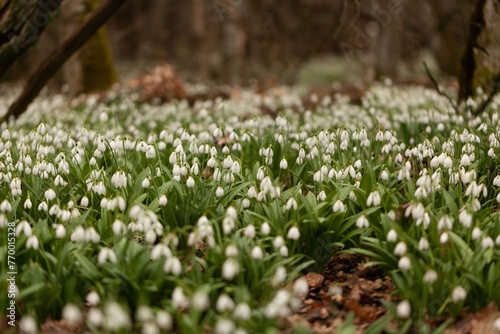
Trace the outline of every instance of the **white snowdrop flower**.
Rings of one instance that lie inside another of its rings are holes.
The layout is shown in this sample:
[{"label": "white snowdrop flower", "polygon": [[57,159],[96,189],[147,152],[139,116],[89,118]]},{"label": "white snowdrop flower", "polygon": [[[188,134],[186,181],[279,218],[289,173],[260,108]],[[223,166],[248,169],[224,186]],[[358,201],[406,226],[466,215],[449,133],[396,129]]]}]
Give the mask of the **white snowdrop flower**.
[{"label": "white snowdrop flower", "polygon": [[436,280],[437,282],[438,275],[436,271],[432,269],[428,269],[425,273],[423,277],[423,282],[427,284],[433,284]]},{"label": "white snowdrop flower", "polygon": [[48,210],[48,204],[44,201],[42,201],[38,206],[38,211],[47,212]]},{"label": "white snowdrop flower", "polygon": [[189,305],[189,301],[187,297],[185,295],[181,287],[178,286],[173,290],[172,295],[172,303],[175,308],[180,309],[187,309]]},{"label": "white snowdrop flower", "polygon": [[66,235],[66,229],[64,225],[60,224],[53,224],[52,226],[55,230],[55,234],[57,239],[61,239],[65,237]]},{"label": "white snowdrop flower", "polygon": [[26,243],[26,247],[27,249],[31,249],[38,250],[39,246],[39,242],[37,237],[34,235],[30,235],[27,240]]},{"label": "white snowdrop flower", "polygon": [[70,237],[70,240],[73,242],[81,242],[85,241],[85,229],[81,226],[77,226],[73,231]]},{"label": "white snowdrop flower", "polygon": [[272,279],[271,280],[271,285],[275,287],[281,284],[286,281],[287,274],[286,270],[284,266],[279,266],[276,270],[274,275]]},{"label": "white snowdrop flower", "polygon": [[256,175],[257,180],[262,181],[264,179],[265,175],[263,168],[261,166],[258,171]]},{"label": "white snowdrop flower", "polygon": [[290,197],[287,201],[285,206],[286,210],[297,210],[297,206],[298,206],[297,202],[294,197]]},{"label": "white snowdrop flower", "polygon": [[284,170],[288,168],[288,163],[286,159],[284,157],[280,162],[280,168]]},{"label": "white snowdrop flower", "polygon": [[254,259],[259,260],[263,258],[263,252],[260,246],[254,246],[251,251],[251,257]]},{"label": "white snowdrop flower", "polygon": [[169,247],[166,245],[162,243],[158,243],[158,244],[154,246],[151,252],[150,258],[153,260],[156,260],[163,256],[167,258],[172,256],[172,253]]},{"label": "white snowdrop flower", "polygon": [[285,245],[284,245],[279,248],[279,252],[281,256],[286,258],[287,256],[288,258],[289,252],[288,247]]},{"label": "white snowdrop flower", "polygon": [[418,248],[421,252],[422,251],[428,250],[429,246],[429,242],[428,241],[425,237],[421,237],[418,244]]},{"label": "white snowdrop flower", "polygon": [[326,195],[325,191],[322,190],[321,192],[320,190],[320,194],[319,192],[316,198],[318,202],[319,201],[320,202],[325,200],[326,199]]},{"label": "white snowdrop flower", "polygon": [[398,236],[397,237],[397,232],[393,229],[391,229],[387,234],[386,240],[388,240],[386,241],[392,243],[396,241]]},{"label": "white snowdrop flower", "polygon": [[102,265],[107,262],[114,263],[118,262],[117,261],[117,258],[115,252],[111,249],[107,247],[103,247],[100,251],[97,258],[97,261],[99,265]]},{"label": "white snowdrop flower", "polygon": [[460,286],[457,286],[453,289],[452,294],[452,301],[455,303],[465,300],[466,296],[467,296],[467,292],[464,288]]},{"label": "white snowdrop flower", "polygon": [[439,219],[437,227],[438,229],[438,231],[447,230],[451,230],[452,228],[453,221],[452,220],[448,215],[444,215]]},{"label": "white snowdrop flower", "polygon": [[479,227],[475,227],[472,232],[471,236],[473,240],[478,240],[480,237],[482,233],[481,229]]},{"label": "white snowdrop flower", "polygon": [[234,318],[242,320],[249,320],[251,317],[251,311],[250,306],[246,303],[242,302],[242,303],[237,304],[234,310],[233,314]]},{"label": "white snowdrop flower", "polygon": [[481,245],[483,249],[492,248],[493,248],[495,244],[492,238],[488,236],[487,236],[483,238],[482,241]]},{"label": "white snowdrop flower", "polygon": [[248,224],[244,229],[243,235],[247,237],[252,239],[254,238],[256,233],[255,226],[251,224]]},{"label": "white snowdrop flower", "polygon": [[147,178],[144,178],[141,184],[142,188],[147,189],[145,188],[149,188],[150,184],[150,180],[149,177],[145,177]]},{"label": "white snowdrop flower", "polygon": [[381,197],[378,191],[376,190],[372,192],[368,195],[367,202],[366,201],[367,206],[376,206],[380,205],[381,199]]},{"label": "white snowdrop flower", "polygon": [[216,302],[216,310],[220,313],[226,312],[227,311],[231,311],[234,309],[235,305],[232,299],[227,294],[223,293],[219,296],[219,297]]},{"label": "white snowdrop flower", "polygon": [[78,324],[82,323],[83,319],[82,313],[81,312],[79,308],[75,305],[71,303],[65,305],[62,311],[62,318],[69,323]]},{"label": "white snowdrop flower", "polygon": [[495,240],[495,245],[500,246],[500,235],[498,235]]},{"label": "white snowdrop flower", "polygon": [[114,332],[123,329],[127,329],[131,327],[131,321],[127,312],[116,302],[108,302],[104,308],[104,327],[109,331]]},{"label": "white snowdrop flower", "polygon": [[101,199],[100,206],[102,208],[107,208],[108,206],[108,199],[104,197]]},{"label": "white snowdrop flower", "polygon": [[500,202],[500,193],[499,193],[496,198],[496,200],[499,204]]},{"label": "white snowdrop flower", "polygon": [[23,205],[24,209],[28,210],[32,208],[32,203],[30,199],[28,198],[27,198]]},{"label": "white snowdrop flower", "polygon": [[168,257],[165,263],[163,268],[165,273],[170,273],[174,275],[175,276],[179,276],[182,272],[182,265],[180,261],[177,257],[173,256],[169,257]]},{"label": "white snowdrop flower", "polygon": [[35,319],[32,316],[28,315],[24,315],[21,319],[19,323],[19,327],[21,332],[24,334],[34,334],[38,333],[38,326]]},{"label": "white snowdrop flower", "polygon": [[463,166],[469,166],[471,162],[470,156],[467,154],[463,154],[463,155],[460,161],[460,165]]},{"label": "white snowdrop flower", "polygon": [[346,210],[344,203],[339,199],[333,205],[333,212],[337,213],[340,212],[345,212]]},{"label": "white snowdrop flower", "polygon": [[92,291],[88,293],[86,297],[86,301],[89,306],[96,306],[98,305],[100,301],[100,297],[98,293],[96,291],[92,290]]},{"label": "white snowdrop flower", "polygon": [[93,326],[98,328],[102,326],[104,322],[104,316],[103,312],[99,309],[94,308],[90,308],[87,314],[87,322],[91,324]]},{"label": "white snowdrop flower", "polygon": [[166,194],[165,196],[164,194],[160,196],[158,200],[158,204],[161,206],[165,206],[168,202],[168,200],[166,196]]},{"label": "white snowdrop flower", "polygon": [[95,166],[97,165],[97,161],[95,157],[92,157],[89,161],[89,165],[91,166]]},{"label": "white snowdrop flower", "polygon": [[54,200],[56,198],[56,194],[54,190],[49,188],[45,191],[44,196],[48,201]]},{"label": "white snowdrop flower", "polygon": [[447,232],[443,232],[440,236],[439,240],[441,244],[444,244],[448,242],[449,238],[449,236]]},{"label": "white snowdrop flower", "polygon": [[300,232],[298,228],[299,227],[294,226],[290,228],[287,234],[287,238],[291,240],[298,240],[300,237]]},{"label": "white snowdrop flower", "polygon": [[304,278],[300,278],[296,280],[293,286],[293,290],[294,294],[298,296],[303,297],[307,296],[307,295],[309,291],[309,287],[307,282]]},{"label": "white snowdrop flower", "polygon": [[254,186],[251,186],[248,191],[247,194],[248,197],[251,198],[257,198],[257,192]]},{"label": "white snowdrop flower", "polygon": [[237,247],[233,244],[231,244],[227,246],[225,250],[225,256],[228,257],[236,257],[238,255],[238,251]]},{"label": "white snowdrop flower", "polygon": [[80,201],[80,205],[83,207],[88,207],[89,203],[89,200],[87,196],[83,196]]},{"label": "white snowdrop flower", "polygon": [[270,227],[269,223],[265,222],[261,225],[261,232],[262,234],[267,236],[267,234],[268,236],[271,230],[271,227]]},{"label": "white snowdrop flower", "polygon": [[398,317],[402,319],[406,319],[410,317],[411,313],[411,305],[409,301],[407,300],[402,300],[397,306],[396,312]]},{"label": "white snowdrop flower", "polygon": [[187,179],[186,184],[186,186],[189,188],[193,188],[195,185],[195,181],[191,176]]},{"label": "white snowdrop flower", "polygon": [[411,267],[411,263],[410,259],[406,256],[404,256],[400,258],[398,262],[398,268],[402,270],[409,270]]},{"label": "white snowdrop flower", "polygon": [[114,173],[111,179],[112,184],[118,189],[121,188],[125,188],[127,185],[127,175],[122,171],[118,171]]},{"label": "white snowdrop flower", "polygon": [[215,193],[217,198],[218,196],[219,198],[223,196],[224,194],[224,189],[220,186],[218,186]]},{"label": "white snowdrop flower", "polygon": [[191,304],[194,309],[203,311],[204,310],[208,309],[210,306],[210,299],[207,293],[207,292],[202,289],[198,289],[193,295],[192,298],[192,302]]},{"label": "white snowdrop flower", "polygon": [[359,228],[368,228],[369,226],[369,222],[365,215],[361,215],[356,221],[356,227]]},{"label": "white snowdrop flower", "polygon": [[235,174],[239,174],[241,170],[241,166],[239,162],[240,161],[234,161],[230,169],[231,169],[231,172]]},{"label": "white snowdrop flower", "polygon": [[17,225],[15,229],[16,236],[19,237],[21,234],[22,233],[28,237],[30,237],[32,234],[32,228],[30,224],[25,220],[21,220]]},{"label": "white snowdrop flower", "polygon": [[384,181],[387,181],[389,177],[389,175],[387,171],[387,170],[384,169],[381,173],[380,175],[380,179]]},{"label": "white snowdrop flower", "polygon": [[239,262],[233,258],[231,257],[232,258],[227,258],[224,262],[222,268],[222,277],[227,280],[231,280],[237,275],[238,275],[240,269]]},{"label": "white snowdrop flower", "polygon": [[249,208],[251,204],[249,199],[248,198],[244,198],[241,203],[242,203],[242,207],[245,208]]},{"label": "white snowdrop flower", "polygon": [[493,185],[497,187],[500,187],[500,175],[498,175],[494,178],[493,183]]},{"label": "white snowdrop flower", "polygon": [[167,331],[171,329],[173,325],[173,319],[172,315],[168,312],[163,310],[161,310],[156,313],[156,322],[158,326],[162,329]]},{"label": "white snowdrop flower", "polygon": [[471,226],[472,222],[472,215],[469,213],[464,209],[463,208],[460,212],[459,217],[459,221],[464,227],[468,228]]},{"label": "white snowdrop flower", "polygon": [[85,230],[85,241],[89,242],[96,243],[96,244],[100,242],[100,236],[93,227],[90,227]]},{"label": "white snowdrop flower", "polygon": [[121,220],[117,219],[113,222],[112,226],[112,230],[115,235],[117,235],[125,233],[127,230],[126,226]]},{"label": "white snowdrop flower", "polygon": [[406,254],[407,252],[407,246],[405,242],[401,241],[396,246],[394,250],[394,254],[398,256],[402,256]]},{"label": "white snowdrop flower", "polygon": [[214,330],[215,334],[230,334],[234,333],[235,329],[235,325],[233,321],[228,319],[220,319],[216,322]]},{"label": "white snowdrop flower", "polygon": [[390,219],[394,221],[395,219],[396,221],[396,212],[392,210],[387,213],[387,214]]},{"label": "white snowdrop flower", "polygon": [[284,238],[282,236],[278,235],[273,241],[273,246],[277,249],[284,245],[285,241],[284,243]]}]

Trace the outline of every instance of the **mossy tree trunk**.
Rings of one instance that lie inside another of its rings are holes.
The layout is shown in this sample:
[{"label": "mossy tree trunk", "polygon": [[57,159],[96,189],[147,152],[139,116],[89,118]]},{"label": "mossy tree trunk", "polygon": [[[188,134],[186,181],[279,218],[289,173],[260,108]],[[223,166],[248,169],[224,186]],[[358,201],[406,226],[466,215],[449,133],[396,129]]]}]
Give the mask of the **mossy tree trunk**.
[{"label": "mossy tree trunk", "polygon": [[[118,81],[118,77],[105,28],[101,27],[85,44],[82,48],[75,53],[65,66],[63,70],[66,83],[69,85],[69,92],[74,95],[85,93],[108,90],[114,83]],[[99,0],[73,0],[62,5],[63,19],[65,22],[65,38],[76,31],[84,20],[89,16],[98,4]]]}]

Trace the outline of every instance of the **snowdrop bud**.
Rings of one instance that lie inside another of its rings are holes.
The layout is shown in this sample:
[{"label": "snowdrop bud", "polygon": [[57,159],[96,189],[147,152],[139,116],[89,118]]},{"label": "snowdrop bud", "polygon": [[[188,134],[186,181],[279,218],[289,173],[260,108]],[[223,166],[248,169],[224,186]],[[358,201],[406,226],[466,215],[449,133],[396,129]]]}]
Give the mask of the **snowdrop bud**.
[{"label": "snowdrop bud", "polygon": [[244,235],[245,236],[252,239],[255,237],[255,233],[256,233],[254,225],[250,224],[246,226],[243,233]]},{"label": "snowdrop bud", "polygon": [[208,295],[205,291],[199,290],[197,291],[196,291],[192,297],[192,305],[194,309],[200,310],[202,311],[207,309],[210,305],[210,300]]},{"label": "snowdrop bud", "polygon": [[31,249],[38,250],[39,246],[39,242],[37,237],[34,235],[30,235],[32,236],[29,236],[26,242],[26,247],[27,249]]},{"label": "snowdrop bud", "polygon": [[492,248],[493,248],[495,243],[494,242],[492,238],[488,236],[484,237],[481,244],[483,249]]},{"label": "snowdrop bud", "polygon": [[222,197],[224,194],[224,189],[220,186],[218,186],[215,193],[216,195],[216,197]]},{"label": "snowdrop bud", "polygon": [[346,211],[344,203],[343,203],[340,199],[336,201],[333,206],[333,212],[337,213],[338,212],[344,212]]},{"label": "snowdrop bud", "polygon": [[233,310],[235,305],[234,304],[233,300],[227,294],[223,293],[219,296],[219,297],[216,302],[216,310],[220,313]]},{"label": "snowdrop bud", "polygon": [[286,280],[287,274],[286,270],[284,266],[279,266],[276,270],[274,275],[271,281],[271,284],[275,287],[279,285],[285,281]]},{"label": "snowdrop bud", "polygon": [[28,197],[24,203],[24,208],[27,209],[27,210],[32,208],[32,203],[30,199]]},{"label": "snowdrop bud", "polygon": [[291,197],[287,200],[286,205],[286,210],[292,210],[290,209],[297,210],[297,206],[298,206],[297,202],[294,197]]},{"label": "snowdrop bud", "polygon": [[280,162],[280,168],[284,170],[288,168],[288,164],[286,159],[284,157]]},{"label": "snowdrop bud", "polygon": [[227,280],[231,280],[237,275],[238,275],[240,269],[239,262],[233,258],[227,258],[223,264],[222,269],[222,277]]},{"label": "snowdrop bud", "polygon": [[235,325],[233,321],[228,319],[219,319],[216,324],[214,330],[215,334],[230,334],[234,333],[235,329]]},{"label": "snowdrop bud", "polygon": [[251,251],[251,257],[254,259],[259,260],[263,258],[263,253],[262,249],[258,246],[254,246]]},{"label": "snowdrop bud", "polygon": [[479,239],[479,238],[481,235],[481,231],[479,227],[475,227],[472,232],[472,239],[475,240]]},{"label": "snowdrop bud", "polygon": [[142,188],[147,189],[145,188],[149,188],[150,184],[150,180],[149,177],[148,177],[144,178],[144,179],[141,184]]},{"label": "snowdrop bud", "polygon": [[467,291],[462,287],[460,286],[458,286],[454,288],[452,292],[452,301],[455,303],[457,303],[464,300],[465,299],[467,295]]},{"label": "snowdrop bud", "polygon": [[167,331],[171,329],[173,324],[173,319],[170,313],[166,311],[161,310],[156,313],[156,322],[158,326],[162,329]]},{"label": "snowdrop bud", "polygon": [[265,222],[261,225],[261,233],[264,235],[269,235],[270,231],[271,231],[271,227],[270,227],[269,223]]},{"label": "snowdrop bud", "polygon": [[363,215],[362,215],[357,219],[356,223],[356,227],[359,228],[368,228],[369,226],[369,222],[367,218]]},{"label": "snowdrop bud", "polygon": [[439,238],[441,244],[444,244],[448,242],[449,238],[449,236],[447,232],[443,232],[440,236],[440,240]]},{"label": "snowdrop bud", "polygon": [[89,201],[89,200],[87,196],[83,196],[81,200],[80,201],[80,205],[83,207],[88,207]]},{"label": "snowdrop bud", "polygon": [[286,258],[287,256],[288,258],[289,253],[288,249],[286,245],[284,245],[279,248],[279,252],[281,256]]},{"label": "snowdrop bud", "polygon": [[432,269],[428,269],[425,273],[423,277],[423,279],[424,283],[431,284],[435,282],[437,280],[438,276],[436,271]]},{"label": "snowdrop bud", "polygon": [[193,188],[195,186],[195,182],[193,178],[191,176],[187,179],[186,184],[186,186],[189,188]]},{"label": "snowdrop bud", "polygon": [[396,246],[394,249],[394,255],[402,256],[406,254],[406,252],[408,249],[404,241],[400,241]]},{"label": "snowdrop bud", "polygon": [[96,306],[98,305],[100,301],[100,297],[98,293],[96,291],[92,291],[88,293],[86,297],[86,301],[89,306]]},{"label": "snowdrop bud", "polygon": [[411,263],[410,259],[406,256],[404,256],[400,258],[398,262],[398,268],[402,270],[409,270],[411,267]]},{"label": "snowdrop bud", "polygon": [[238,255],[238,251],[235,245],[233,244],[231,244],[227,246],[225,250],[225,256],[228,257],[234,257]]},{"label": "snowdrop bud", "polygon": [[38,333],[38,326],[35,320],[32,316],[28,315],[24,315],[21,319],[19,323],[20,331],[25,334],[34,334]]},{"label": "snowdrop bud", "polygon": [[409,301],[407,300],[402,300],[397,306],[396,312],[398,317],[402,319],[407,319],[411,314],[411,305]]},{"label": "snowdrop bud", "polygon": [[397,232],[393,229],[391,229],[388,233],[386,238],[387,242],[391,242],[392,243],[396,241],[397,239]]},{"label": "snowdrop bud", "polygon": [[172,293],[172,303],[175,308],[180,309],[185,309],[189,306],[189,301],[185,295],[181,287],[175,287]]},{"label": "snowdrop bud", "polygon": [[298,228],[299,227],[294,226],[290,228],[287,235],[287,238],[293,240],[298,240],[300,237],[300,232]]},{"label": "snowdrop bud", "polygon": [[236,319],[247,320],[249,320],[251,317],[251,311],[250,306],[246,303],[239,303],[234,310],[233,315]]},{"label": "snowdrop bud", "polygon": [[75,305],[70,303],[65,305],[62,311],[62,318],[69,323],[78,324],[82,323],[83,317],[81,312],[79,308]]},{"label": "snowdrop bud", "polygon": [[284,240],[282,236],[277,236],[273,241],[273,246],[277,249],[284,245]]},{"label": "snowdrop bud", "polygon": [[429,243],[427,239],[423,237],[420,238],[418,245],[418,249],[421,251],[428,250],[429,247]]},{"label": "snowdrop bud", "polygon": [[307,282],[304,278],[300,278],[294,282],[293,291],[297,296],[303,297],[307,296],[307,295],[309,291],[309,287]]},{"label": "snowdrop bud", "polygon": [[468,228],[471,226],[472,222],[472,215],[469,213],[464,209],[462,209],[459,215],[459,221],[464,227]]},{"label": "snowdrop bud", "polygon": [[245,208],[251,207],[250,206],[251,204],[249,199],[248,198],[244,198],[241,203],[242,203],[242,207]]}]

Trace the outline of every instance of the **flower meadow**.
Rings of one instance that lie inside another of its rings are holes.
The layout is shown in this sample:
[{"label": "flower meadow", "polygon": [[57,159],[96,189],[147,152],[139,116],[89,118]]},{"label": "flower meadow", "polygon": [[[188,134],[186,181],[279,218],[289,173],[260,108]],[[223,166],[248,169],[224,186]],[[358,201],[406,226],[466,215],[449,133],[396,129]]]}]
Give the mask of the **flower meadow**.
[{"label": "flower meadow", "polygon": [[[184,100],[161,105],[137,104],[125,97],[115,96],[105,101],[89,100],[83,105],[69,107],[61,97],[39,99],[21,119],[0,127],[0,244],[1,290],[8,291],[8,228],[15,226],[15,294],[17,326],[24,333],[36,333],[47,318],[64,319],[96,333],[268,333],[279,332],[280,321],[300,308],[309,286],[302,276],[309,271],[320,272],[335,253],[342,252],[362,254],[369,265],[378,265],[393,279],[399,302],[386,304],[392,321],[402,330],[412,327],[430,333],[424,319],[457,316],[464,309],[477,311],[492,301],[500,305],[500,166],[500,100],[496,98],[485,113],[476,117],[471,111],[477,102],[471,100],[456,109],[434,91],[418,88],[400,88],[380,84],[369,90],[359,105],[353,105],[344,97],[317,99],[314,110],[305,110],[298,93],[292,90],[264,96],[245,90],[231,100],[210,100],[190,106]],[[3,314],[10,304],[7,293],[0,294]],[[261,106],[277,111],[275,116],[263,115]]]}]

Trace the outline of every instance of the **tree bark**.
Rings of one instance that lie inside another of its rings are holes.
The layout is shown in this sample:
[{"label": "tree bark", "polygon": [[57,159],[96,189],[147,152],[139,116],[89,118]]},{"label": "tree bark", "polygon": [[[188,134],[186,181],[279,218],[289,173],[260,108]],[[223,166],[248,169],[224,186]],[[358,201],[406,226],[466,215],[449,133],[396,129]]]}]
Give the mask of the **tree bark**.
[{"label": "tree bark", "polygon": [[50,22],[54,14],[59,10],[62,0],[41,0],[39,1],[10,1],[5,3],[2,9],[2,17],[9,9],[10,11],[7,20],[0,28],[0,78],[2,78],[13,63],[33,45],[38,41],[42,33]]},{"label": "tree bark", "polygon": [[82,26],[82,27],[68,38],[61,47],[57,49],[43,61],[41,65],[29,79],[25,88],[22,93],[18,98],[10,107],[7,113],[3,118],[3,122],[12,117],[17,118],[26,110],[29,105],[36,97],[47,82],[61,67],[71,56],[75,52],[90,38],[94,35],[101,26],[128,0],[109,0],[99,7]]}]

